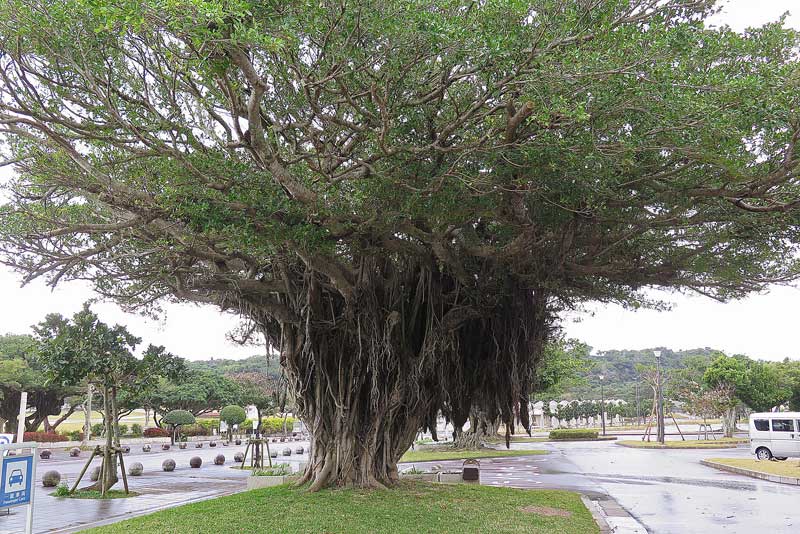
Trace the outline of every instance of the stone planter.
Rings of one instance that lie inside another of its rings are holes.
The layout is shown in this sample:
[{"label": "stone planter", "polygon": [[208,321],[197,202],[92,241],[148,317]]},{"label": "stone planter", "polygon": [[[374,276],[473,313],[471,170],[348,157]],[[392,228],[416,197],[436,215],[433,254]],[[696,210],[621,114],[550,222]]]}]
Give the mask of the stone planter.
[{"label": "stone planter", "polygon": [[407,474],[401,473],[400,475],[402,479],[409,480],[429,482],[438,482],[438,473],[419,473]]},{"label": "stone planter", "polygon": [[214,461],[214,465],[224,465],[226,460],[225,456],[221,454],[219,454],[215,457]]},{"label": "stone planter", "polygon": [[198,457],[192,457],[189,462],[191,468],[200,468],[202,465],[202,459]]},{"label": "stone planter", "polygon": [[251,476],[247,477],[247,489],[250,490],[281,485],[287,483],[289,479],[289,476],[285,475],[283,476]]},{"label": "stone planter", "polygon": [[162,470],[166,472],[173,472],[176,466],[176,462],[172,459],[167,459],[162,462]]},{"label": "stone planter", "polygon": [[461,471],[449,471],[447,472],[442,472],[438,473],[438,479],[436,482],[448,484],[462,483],[462,476],[463,476]]}]

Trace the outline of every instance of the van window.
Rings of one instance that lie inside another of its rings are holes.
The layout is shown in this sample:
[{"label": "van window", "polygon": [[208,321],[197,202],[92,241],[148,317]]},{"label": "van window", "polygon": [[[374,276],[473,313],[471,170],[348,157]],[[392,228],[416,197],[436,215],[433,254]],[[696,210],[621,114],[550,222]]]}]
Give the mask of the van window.
[{"label": "van window", "polygon": [[779,432],[794,432],[793,421],[790,419],[773,419],[772,422],[772,430]]},{"label": "van window", "polygon": [[769,431],[769,421],[767,420],[761,419],[758,419],[754,420],[755,429],[758,431]]}]

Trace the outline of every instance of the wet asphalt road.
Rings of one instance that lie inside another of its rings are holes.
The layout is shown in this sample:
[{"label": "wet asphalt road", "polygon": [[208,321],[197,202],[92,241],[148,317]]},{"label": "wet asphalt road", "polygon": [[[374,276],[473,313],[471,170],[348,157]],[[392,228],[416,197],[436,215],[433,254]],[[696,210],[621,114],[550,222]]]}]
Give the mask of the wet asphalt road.
[{"label": "wet asphalt road", "polygon": [[549,456],[536,458],[539,475],[531,477],[538,482],[537,487],[550,487],[576,490],[601,499],[604,494],[612,497],[651,532],[660,534],[715,533],[759,534],[800,532],[800,488],[728,473],[701,465],[699,460],[710,457],[750,457],[748,448],[709,450],[649,450],[625,448],[610,442],[582,442],[574,443],[544,444],[550,451]]}]

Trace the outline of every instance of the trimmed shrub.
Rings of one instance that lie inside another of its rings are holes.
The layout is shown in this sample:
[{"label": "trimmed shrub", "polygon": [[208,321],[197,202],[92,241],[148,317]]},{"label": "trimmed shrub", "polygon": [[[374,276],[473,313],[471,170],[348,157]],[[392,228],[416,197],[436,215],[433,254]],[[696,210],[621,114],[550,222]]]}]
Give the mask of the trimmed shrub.
[{"label": "trimmed shrub", "polygon": [[189,463],[191,468],[200,468],[202,464],[202,459],[199,457],[192,457]]},{"label": "trimmed shrub", "polygon": [[156,437],[169,437],[170,433],[166,430],[156,427],[151,427],[153,428],[148,428],[144,430],[143,435],[145,437],[151,438]]},{"label": "trimmed shrub", "polygon": [[54,432],[24,432],[24,441],[27,442],[33,441],[40,442],[60,442],[71,441],[67,435]]},{"label": "trimmed shrub", "polygon": [[595,430],[579,429],[555,429],[549,432],[549,439],[558,440],[585,439],[597,439],[599,433]]},{"label": "trimmed shrub", "polygon": [[195,423],[206,429],[208,434],[205,435],[211,435],[214,429],[219,429],[219,418],[198,418]]},{"label": "trimmed shrub", "polygon": [[66,434],[69,439],[69,441],[82,441],[83,439],[83,432],[79,430],[71,430],[73,431],[68,431]]},{"label": "trimmed shrub", "polygon": [[230,435],[230,429],[235,425],[240,425],[242,429],[245,426],[241,424],[245,422],[247,417],[245,409],[237,405],[227,405],[220,412],[220,420],[225,422],[228,426]]},{"label": "trimmed shrub", "polygon": [[138,462],[133,462],[130,466],[128,470],[128,474],[131,476],[139,476],[141,475],[143,471],[143,467],[142,463]]},{"label": "trimmed shrub", "polygon": [[222,454],[217,454],[214,460],[214,464],[217,465],[224,465],[226,460],[225,456]]},{"label": "trimmed shrub", "polygon": [[134,437],[141,437],[142,435],[143,429],[141,425],[137,423],[135,423],[131,425],[131,435]]},{"label": "trimmed shrub", "polygon": [[120,424],[119,426],[119,430],[120,436],[124,436],[128,434],[128,425],[124,424]]},{"label": "trimmed shrub", "polygon": [[[262,418],[261,429],[262,434],[267,435],[277,434],[283,432],[283,417],[271,416],[270,417]],[[286,427],[289,432],[292,429],[296,419],[291,417],[287,417],[286,422]]]},{"label": "trimmed shrub", "polygon": [[211,435],[211,431],[205,426],[200,424],[192,424],[192,425],[181,426],[181,434],[185,436],[207,436]]},{"label": "trimmed shrub", "polygon": [[60,472],[53,470],[45,472],[42,478],[42,485],[45,487],[56,487],[60,483],[61,477]]},{"label": "trimmed shrub", "polygon": [[171,472],[175,470],[176,464],[175,460],[171,459],[167,459],[162,462],[162,470],[166,472]]},{"label": "trimmed shrub", "polygon": [[104,434],[105,429],[104,424],[100,423],[96,423],[96,424],[91,425],[90,430],[91,428],[91,434],[94,436],[100,436]]}]

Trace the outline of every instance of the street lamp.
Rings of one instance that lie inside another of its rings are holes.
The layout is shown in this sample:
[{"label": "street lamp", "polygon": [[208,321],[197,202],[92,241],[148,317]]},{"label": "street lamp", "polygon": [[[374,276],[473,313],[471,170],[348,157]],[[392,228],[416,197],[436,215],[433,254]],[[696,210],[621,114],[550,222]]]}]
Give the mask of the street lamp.
[{"label": "street lamp", "polygon": [[600,374],[598,377],[600,381],[601,389],[601,412],[602,432],[603,437],[606,435],[605,418],[605,411],[604,388],[604,375]]},{"label": "street lamp", "polygon": [[665,442],[664,413],[662,383],[661,366],[660,364],[662,352],[659,350],[655,350],[654,353],[656,359],[657,369],[656,385],[657,393],[657,441],[663,445]]}]

